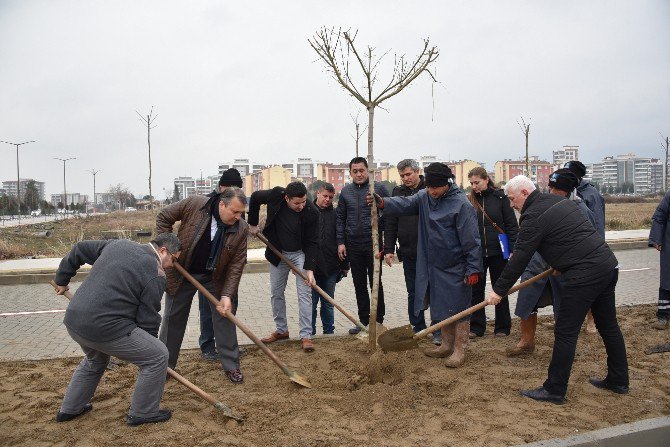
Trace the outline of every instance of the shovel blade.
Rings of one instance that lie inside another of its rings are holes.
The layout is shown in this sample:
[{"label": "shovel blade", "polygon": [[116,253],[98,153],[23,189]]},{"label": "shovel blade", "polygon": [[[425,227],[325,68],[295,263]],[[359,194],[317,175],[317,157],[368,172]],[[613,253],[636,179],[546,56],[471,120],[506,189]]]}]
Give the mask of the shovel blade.
[{"label": "shovel blade", "polygon": [[295,383],[303,387],[310,388],[312,388],[312,385],[305,378],[294,372],[291,372],[289,375],[290,380]]},{"label": "shovel blade", "polygon": [[404,351],[414,349],[418,347],[418,342],[414,337],[414,333],[411,325],[407,325],[388,330],[379,335],[377,340],[379,345],[383,351],[387,352]]},{"label": "shovel blade", "polygon": [[225,404],[221,402],[215,402],[214,407],[222,411],[223,415],[230,419],[236,420],[236,421],[240,422],[245,421],[243,417],[235,414],[231,408]]}]

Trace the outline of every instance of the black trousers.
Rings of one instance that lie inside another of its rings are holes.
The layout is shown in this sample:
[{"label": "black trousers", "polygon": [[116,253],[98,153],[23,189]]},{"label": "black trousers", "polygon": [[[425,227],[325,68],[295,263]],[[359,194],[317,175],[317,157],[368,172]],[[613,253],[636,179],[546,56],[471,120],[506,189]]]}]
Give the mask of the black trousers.
[{"label": "black trousers", "polygon": [[[373,282],[374,257],[369,246],[367,244],[364,250],[347,247],[347,257],[350,263],[350,268],[355,290],[359,319],[363,325],[368,325],[370,318],[370,296],[368,290],[368,281],[371,290]],[[379,290],[379,295],[377,313],[377,322],[383,323],[385,312],[384,295],[381,280],[381,260],[379,260],[380,267]]]},{"label": "black trousers", "polygon": [[544,384],[544,388],[552,394],[565,395],[572,366],[574,360],[577,340],[584,320],[589,308],[592,312],[597,329],[605,345],[607,356],[607,366],[608,372],[606,378],[610,384],[628,386],[629,382],[627,358],[624,339],[617,321],[615,303],[615,289],[618,278],[618,268],[613,270],[585,284],[574,285],[566,280],[561,296],[561,301],[554,330],[555,339],[553,349],[551,362],[548,370],[548,377]]},{"label": "black trousers", "polygon": [[[479,281],[472,289],[472,306],[480,303],[485,300],[486,278],[486,271],[489,270],[489,274],[492,286],[496,282],[505,266],[508,262],[501,256],[497,256],[483,257],[483,273]],[[495,326],[494,333],[503,333],[509,336],[511,329],[511,318],[508,298],[504,297],[499,304],[495,306]],[[474,333],[478,336],[483,336],[486,329],[486,318],[484,309],[480,309],[471,316],[470,325],[470,331]]]}]

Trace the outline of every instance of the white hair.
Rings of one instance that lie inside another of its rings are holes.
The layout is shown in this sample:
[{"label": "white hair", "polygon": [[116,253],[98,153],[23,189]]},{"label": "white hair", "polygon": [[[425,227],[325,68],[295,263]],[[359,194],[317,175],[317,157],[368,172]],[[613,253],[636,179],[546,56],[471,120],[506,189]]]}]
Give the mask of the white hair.
[{"label": "white hair", "polygon": [[504,189],[505,194],[508,194],[509,191],[516,193],[524,189],[528,191],[529,193],[535,190],[536,188],[533,182],[527,177],[523,175],[518,175],[513,178],[505,184]]}]

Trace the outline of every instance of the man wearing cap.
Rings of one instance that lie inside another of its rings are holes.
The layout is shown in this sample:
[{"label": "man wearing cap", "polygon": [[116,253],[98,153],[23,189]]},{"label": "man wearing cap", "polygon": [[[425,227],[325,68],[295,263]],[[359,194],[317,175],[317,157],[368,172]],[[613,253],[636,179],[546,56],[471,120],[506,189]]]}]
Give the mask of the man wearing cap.
[{"label": "man wearing cap", "polygon": [[[581,161],[573,160],[565,163],[564,167],[573,172],[578,177],[579,185],[576,189],[577,196],[581,198],[589,209],[591,210],[596,223],[595,226],[596,230],[605,238],[605,202],[603,197],[591,183],[583,179],[586,173],[586,167]],[[595,325],[592,313],[589,311],[587,318],[586,333],[596,333]]]},{"label": "man wearing cap", "polygon": [[[385,198],[375,195],[378,208],[387,216],[400,216],[419,215],[418,229],[415,298],[414,311],[416,317],[429,306],[433,320],[441,321],[458,313],[470,306],[472,295],[471,287],[478,283],[482,267],[482,254],[476,212],[464,194],[455,183],[451,170],[445,163],[432,163],[423,170],[426,188],[410,196]],[[445,367],[459,367],[465,362],[465,353],[469,340],[469,316],[465,319],[441,329],[442,342],[440,346],[423,351],[429,357],[446,358]]]},{"label": "man wearing cap", "polygon": [[[562,277],[559,275],[539,280],[519,291],[516,306],[515,313],[520,319],[520,325],[521,337],[516,346],[506,350],[506,356],[511,357],[521,356],[532,354],[535,348],[535,335],[537,323],[537,310],[548,305],[553,305],[554,315],[556,315],[560,304],[560,296],[562,285]],[[549,190],[551,194],[571,198],[579,207],[583,214],[595,228],[595,220],[591,211],[580,198],[572,194],[579,183],[577,178],[568,168],[562,168],[551,174],[549,178]],[[527,280],[551,268],[537,251],[521,276],[521,281]]]},{"label": "man wearing cap", "polygon": [[[210,361],[219,361],[219,356],[216,350],[215,343],[215,337],[212,322],[212,314],[209,302],[205,296],[200,292],[198,292],[199,309],[200,319],[200,329],[199,346],[201,350],[201,354],[204,359]],[[233,168],[223,171],[218,184],[218,191],[214,190],[207,196],[211,197],[222,192],[227,188],[232,187],[242,188],[243,182],[240,174],[238,170]],[[232,298],[232,313],[236,314],[238,303],[238,294],[237,290]],[[243,347],[239,346],[239,352],[240,356],[246,355],[246,351]],[[244,219],[244,212],[240,219]]]},{"label": "man wearing cap", "polygon": [[618,262],[612,251],[574,201],[552,194],[539,193],[529,178],[517,175],[505,185],[505,191],[513,207],[521,212],[520,227],[513,254],[487,298],[487,304],[496,305],[520,277],[536,251],[555,269],[563,276],[560,305],[558,309],[554,331],[555,339],[547,379],[540,388],[520,391],[522,395],[537,400],[560,404],[564,402],[580,329],[588,310],[592,309],[598,331],[605,345],[607,356],[607,374],[603,380],[592,378],[588,380],[593,386],[621,394],[628,393],[629,379],[625,343],[617,321],[615,303],[615,289],[618,278]]}]

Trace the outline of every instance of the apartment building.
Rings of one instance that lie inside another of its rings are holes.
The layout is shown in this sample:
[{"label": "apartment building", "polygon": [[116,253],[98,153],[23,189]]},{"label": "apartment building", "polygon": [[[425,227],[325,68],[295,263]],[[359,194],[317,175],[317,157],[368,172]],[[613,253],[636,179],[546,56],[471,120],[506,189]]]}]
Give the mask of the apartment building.
[{"label": "apartment building", "polygon": [[[33,179],[22,178],[19,183],[20,193],[20,200],[24,200],[26,188],[28,183],[32,181],[34,182],[36,187],[39,194],[39,200],[45,200],[45,186],[44,182],[37,181]],[[17,181],[15,180],[2,181],[2,188],[8,196],[17,197]]]},{"label": "apartment building", "polygon": [[548,185],[549,177],[555,166],[547,161],[540,160],[538,156],[531,156],[529,159],[530,174],[526,173],[526,164],[525,159],[515,160],[506,159],[496,162],[494,166],[495,177],[496,183],[506,183],[512,178],[518,175],[527,175],[541,190],[545,190]]}]

